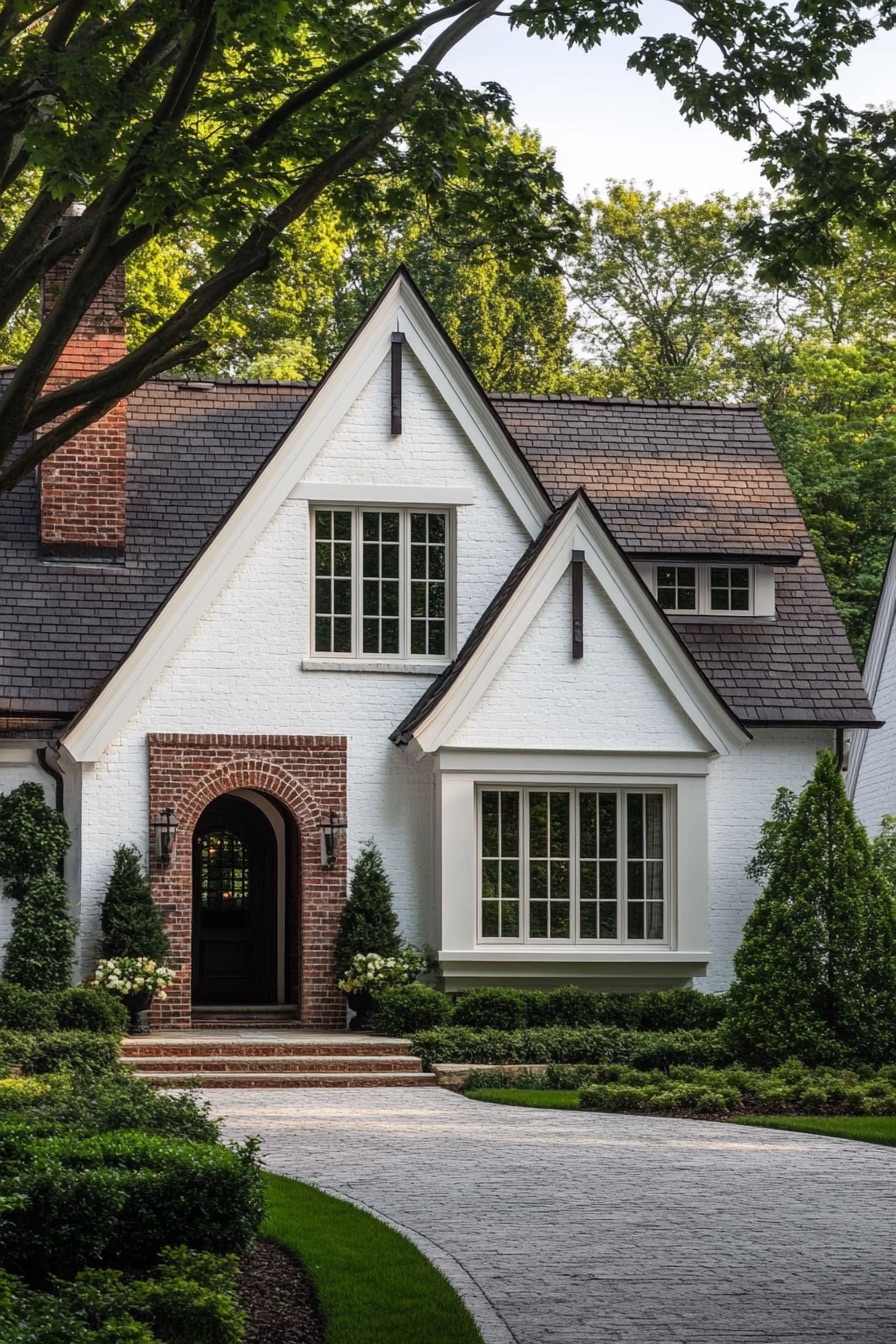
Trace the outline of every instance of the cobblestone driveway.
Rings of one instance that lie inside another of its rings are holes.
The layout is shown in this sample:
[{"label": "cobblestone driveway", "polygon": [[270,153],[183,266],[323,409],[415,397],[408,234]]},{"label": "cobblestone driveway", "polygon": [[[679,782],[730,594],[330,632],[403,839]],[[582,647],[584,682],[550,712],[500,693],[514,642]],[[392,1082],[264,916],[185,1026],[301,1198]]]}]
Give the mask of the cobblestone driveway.
[{"label": "cobblestone driveway", "polygon": [[896,1149],[809,1136],[696,1122],[515,1109],[472,1102],[440,1090],[278,1090],[207,1092],[230,1136],[259,1133],[270,1169],[308,1181],[366,1207],[409,1233],[463,1293],[490,1344],[842,1344],[895,1344],[894,1263]]}]

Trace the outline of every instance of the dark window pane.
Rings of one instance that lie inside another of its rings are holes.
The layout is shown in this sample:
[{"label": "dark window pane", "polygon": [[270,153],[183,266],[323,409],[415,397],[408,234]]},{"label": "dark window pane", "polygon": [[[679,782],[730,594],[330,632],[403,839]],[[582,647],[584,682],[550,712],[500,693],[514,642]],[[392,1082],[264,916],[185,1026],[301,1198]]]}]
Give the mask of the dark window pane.
[{"label": "dark window pane", "polygon": [[362,516],[362,536],[365,541],[378,541],[380,537],[380,515],[376,513],[364,512]]},{"label": "dark window pane", "polygon": [[334,545],[333,551],[334,553],[334,563],[333,570],[334,574],[340,577],[351,578],[351,548],[349,544],[343,542],[339,542]]},{"label": "dark window pane", "polygon": [[416,620],[411,622],[411,653],[415,655],[424,655],[426,652],[426,624],[424,621]]},{"label": "dark window pane", "polygon": [[597,938],[597,904],[593,902],[588,902],[581,905],[580,910],[580,938]]},{"label": "dark window pane", "polygon": [[583,858],[597,858],[597,795],[589,793],[584,793],[579,795],[579,833],[580,852]]},{"label": "dark window pane", "polygon": [[381,653],[397,654],[399,651],[399,643],[400,633],[398,620],[388,619],[382,620],[382,646]]},{"label": "dark window pane", "polygon": [[382,586],[382,610],[384,615],[397,618],[399,614],[399,585],[395,582],[384,582]]},{"label": "dark window pane", "polygon": [[316,612],[322,614],[329,613],[331,609],[331,582],[327,579],[317,579],[315,585],[315,606]]},{"label": "dark window pane", "polygon": [[444,656],[445,652],[445,629],[443,623],[433,622],[430,627],[429,638],[429,647],[428,651],[430,655],[439,656]]},{"label": "dark window pane", "polygon": [[329,618],[318,616],[315,621],[315,652],[331,652],[331,623]]},{"label": "dark window pane", "polygon": [[529,840],[530,854],[538,856],[547,856],[548,851],[547,844],[548,840],[547,829],[547,794],[539,792],[534,792],[529,794],[529,818],[530,836]]},{"label": "dark window pane", "polygon": [[725,611],[729,610],[729,593],[727,588],[718,590],[714,589],[711,592],[711,610],[716,611]]},{"label": "dark window pane", "polygon": [[482,938],[493,938],[499,936],[499,907],[497,901],[484,900],[482,904]]},{"label": "dark window pane", "polygon": [[530,877],[530,895],[533,900],[541,900],[546,898],[548,893],[548,865],[546,861],[540,860],[530,861],[529,871]]},{"label": "dark window pane", "polygon": [[696,589],[683,587],[678,590],[678,606],[679,610],[688,611],[696,610]]},{"label": "dark window pane", "polygon": [[713,567],[710,571],[710,586],[713,588],[727,588],[729,584],[729,570],[726,568],[717,568]]},{"label": "dark window pane", "polygon": [[629,901],[639,901],[643,899],[644,893],[644,865],[639,862],[629,862],[627,866],[628,894]]},{"label": "dark window pane", "polygon": [[444,544],[446,536],[446,517],[442,514],[428,514],[429,522],[429,541],[432,543]]},{"label": "dark window pane", "polygon": [[730,572],[730,584],[733,589],[749,589],[749,571],[745,568],[733,568]]},{"label": "dark window pane", "polygon": [[503,791],[501,795],[501,825],[502,853],[506,856],[517,856],[519,852],[519,831],[520,797],[518,793],[511,791]]},{"label": "dark window pane", "polygon": [[334,652],[347,653],[352,652],[352,623],[350,618],[340,617],[334,620]]},{"label": "dark window pane", "polygon": [[433,580],[442,580],[445,576],[445,552],[443,548],[439,547],[432,547],[429,551],[429,578]]},{"label": "dark window pane", "polygon": [[592,861],[582,860],[579,865],[579,895],[580,901],[596,900],[598,893],[598,873],[599,865]]},{"label": "dark window pane", "polygon": [[568,902],[560,903],[552,902],[550,909],[550,937],[555,938],[570,938],[570,906]]},{"label": "dark window pane", "polygon": [[322,575],[329,576],[332,571],[332,546],[326,542],[317,542],[315,549],[315,571],[317,575]]},{"label": "dark window pane", "polygon": [[427,514],[411,513],[411,540],[415,543],[425,543],[427,539]]},{"label": "dark window pane", "polygon": [[568,899],[570,890],[570,866],[568,862],[561,862],[553,861],[550,866],[550,875],[551,895],[552,899]]},{"label": "dark window pane", "polygon": [[382,523],[382,538],[384,542],[392,542],[397,543],[399,539],[399,513],[385,513],[381,515]]},{"label": "dark window pane", "polygon": [[503,937],[512,938],[519,937],[519,902],[502,901],[501,906],[501,932]]},{"label": "dark window pane", "polygon": [[334,535],[337,540],[344,541],[350,541],[352,533],[352,514],[348,511],[338,511],[333,514],[334,522]]},{"label": "dark window pane", "polygon": [[551,855],[561,857],[569,856],[570,851],[570,795],[566,793],[551,793],[550,798],[550,831]]},{"label": "dark window pane", "polygon": [[676,580],[675,576],[676,572],[674,567],[661,567],[657,567],[657,582],[658,586],[674,588]]},{"label": "dark window pane", "polygon": [[505,860],[501,863],[501,896],[503,900],[514,900],[519,898],[519,860]]},{"label": "dark window pane", "polygon": [[365,578],[377,579],[380,575],[380,547],[375,544],[365,543],[362,549],[362,573]]},{"label": "dark window pane", "polygon": [[731,595],[731,609],[737,611],[749,611],[749,592],[745,590],[732,590]]},{"label": "dark window pane", "polygon": [[413,618],[423,618],[427,615],[426,608],[426,585],[422,582],[411,582],[411,614]]},{"label": "dark window pane", "polygon": [[352,588],[351,580],[335,579],[333,583],[333,606],[336,614],[350,616],[352,604],[351,595]]},{"label": "dark window pane", "polygon": [[498,824],[499,812],[499,795],[497,791],[487,791],[482,793],[482,855],[487,856],[497,856],[499,852],[498,838],[499,834]]},{"label": "dark window pane", "polygon": [[601,862],[599,866],[600,873],[599,880],[599,894],[602,901],[615,900],[617,895],[617,863],[613,862]]},{"label": "dark window pane", "polygon": [[644,849],[643,804],[643,794],[628,794],[626,798],[627,820],[627,853],[629,857],[639,857],[643,855]]},{"label": "dark window pane", "polygon": [[332,513],[329,511],[318,511],[316,514],[316,530],[315,535],[318,540],[324,540],[332,537]]},{"label": "dark window pane", "polygon": [[640,902],[628,904],[627,925],[627,938],[632,939],[642,939],[644,935],[644,905]]},{"label": "dark window pane", "polygon": [[497,898],[499,891],[499,860],[484,859],[482,863],[482,894],[484,900]]},{"label": "dark window pane", "polygon": [[599,795],[599,836],[600,848],[599,852],[601,858],[615,858],[617,853],[617,799],[615,794],[603,793]]},{"label": "dark window pane", "polygon": [[693,566],[686,566],[684,567],[677,567],[676,573],[677,577],[676,581],[679,588],[684,587],[693,587],[696,582],[696,572]]},{"label": "dark window pane", "polygon": [[646,895],[649,900],[662,902],[663,897],[663,865],[658,862],[648,862],[646,866]]},{"label": "dark window pane", "polygon": [[674,588],[663,587],[657,589],[657,597],[658,603],[663,610],[674,610],[676,605],[676,593]]},{"label": "dark window pane", "polygon": [[375,616],[379,614],[379,583],[377,579],[363,581],[362,587],[362,611],[365,616]]},{"label": "dark window pane", "polygon": [[382,574],[384,578],[391,579],[397,579],[400,573],[399,558],[399,547],[390,545],[382,547]]},{"label": "dark window pane", "polygon": [[412,579],[422,580],[427,577],[426,570],[426,552],[425,548],[418,546],[412,546],[411,551],[411,575]]},{"label": "dark window pane", "polygon": [[647,922],[646,938],[651,939],[662,939],[664,935],[663,930],[663,905],[658,903],[650,902],[646,904]]},{"label": "dark window pane", "polygon": [[530,901],[530,937],[535,938],[544,938],[548,936],[548,926],[547,901]]},{"label": "dark window pane", "polygon": [[379,652],[379,624],[378,620],[365,619],[362,623],[362,646],[363,652],[374,653]]},{"label": "dark window pane", "polygon": [[445,586],[441,583],[430,583],[429,588],[429,614],[432,619],[444,619],[445,615]]},{"label": "dark window pane", "polygon": [[603,939],[614,939],[618,937],[618,907],[616,903],[600,902],[599,937]]},{"label": "dark window pane", "polygon": [[646,825],[646,838],[645,857],[653,859],[663,859],[663,796],[659,794],[644,794]]}]

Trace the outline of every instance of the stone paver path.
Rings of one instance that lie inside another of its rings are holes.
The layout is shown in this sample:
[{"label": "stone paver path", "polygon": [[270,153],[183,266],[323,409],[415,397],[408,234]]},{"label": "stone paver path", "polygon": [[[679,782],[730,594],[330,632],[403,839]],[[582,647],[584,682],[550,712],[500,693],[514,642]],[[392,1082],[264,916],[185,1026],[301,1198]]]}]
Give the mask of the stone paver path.
[{"label": "stone paver path", "polygon": [[346,1197],[391,1221],[415,1239],[463,1293],[490,1344],[890,1344],[896,1341],[896,1149],[811,1136],[698,1122],[516,1109],[478,1103],[444,1092],[263,1090],[207,1093],[229,1136],[260,1133],[268,1167]]}]

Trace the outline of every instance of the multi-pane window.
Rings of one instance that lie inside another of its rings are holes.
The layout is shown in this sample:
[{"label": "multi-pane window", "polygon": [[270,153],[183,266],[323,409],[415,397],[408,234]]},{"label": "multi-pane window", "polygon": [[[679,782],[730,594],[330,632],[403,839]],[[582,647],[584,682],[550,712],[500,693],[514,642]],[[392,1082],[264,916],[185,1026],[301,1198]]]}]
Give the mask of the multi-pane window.
[{"label": "multi-pane window", "polygon": [[402,658],[447,658],[449,650],[448,574],[449,515],[433,510],[369,509],[364,508],[322,509],[314,510],[314,586],[313,649],[317,654]]},{"label": "multi-pane window", "polygon": [[709,572],[710,611],[733,611],[748,612],[750,608],[750,572],[748,567],[723,567],[711,566]]},{"label": "multi-pane window", "polygon": [[693,612],[697,610],[697,566],[657,566],[656,576],[657,590],[657,600],[662,610],[677,612]]},{"label": "multi-pane window", "polygon": [[618,944],[667,941],[667,864],[666,860],[667,796],[663,791],[636,789],[501,789],[483,789],[480,795],[480,937],[485,940],[602,942]]}]

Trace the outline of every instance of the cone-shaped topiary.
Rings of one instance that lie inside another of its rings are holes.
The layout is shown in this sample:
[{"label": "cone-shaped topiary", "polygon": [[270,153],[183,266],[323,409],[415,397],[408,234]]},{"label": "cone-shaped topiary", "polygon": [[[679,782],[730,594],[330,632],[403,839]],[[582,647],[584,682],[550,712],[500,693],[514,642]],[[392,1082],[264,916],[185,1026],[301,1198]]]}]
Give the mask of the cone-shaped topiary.
[{"label": "cone-shaped topiary", "polygon": [[734,959],[736,979],[730,991],[724,1033],[739,1057],[770,1065],[795,1055],[808,1064],[857,1060],[881,1063],[892,1060],[896,1037],[896,909],[891,889],[874,860],[870,843],[849,802],[833,754],[824,752],[788,820],[784,818],[769,851],[766,886],[745,926],[743,941]]},{"label": "cone-shaped topiary", "polygon": [[115,852],[112,871],[101,910],[102,956],[107,959],[119,956],[144,957],[163,962],[170,948],[160,910],[152,899],[149,882],[138,850],[133,846],[121,846]]},{"label": "cone-shaped topiary", "polygon": [[398,931],[398,921],[392,906],[393,893],[380,852],[371,838],[364,843],[353,869],[349,897],[343,909],[336,941],[334,958],[335,980],[345,977],[355,954],[373,952],[385,957],[396,956],[404,946]]},{"label": "cone-shaped topiary", "polygon": [[54,871],[58,868],[70,844],[69,828],[62,814],[47,804],[41,785],[30,782],[22,784],[7,794],[0,794],[0,880],[3,884],[5,897],[18,901],[23,898],[32,879]]},{"label": "cone-shaped topiary", "polygon": [[7,980],[33,990],[56,991],[68,988],[71,983],[71,971],[74,955],[75,932],[63,879],[53,874],[46,874],[29,881],[26,893],[17,904],[12,921],[12,933],[7,945],[4,973]]}]

